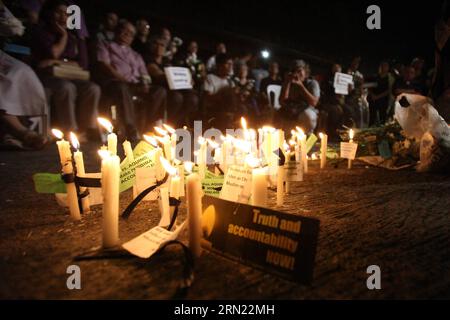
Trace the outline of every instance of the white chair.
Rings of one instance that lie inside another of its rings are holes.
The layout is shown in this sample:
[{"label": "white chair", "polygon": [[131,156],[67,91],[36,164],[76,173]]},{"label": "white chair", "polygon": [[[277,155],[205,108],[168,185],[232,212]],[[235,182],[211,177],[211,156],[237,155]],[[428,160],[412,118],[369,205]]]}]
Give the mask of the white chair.
[{"label": "white chair", "polygon": [[[280,106],[279,100],[281,92],[281,88],[283,88],[279,85],[269,85],[267,88],[267,94],[269,101],[270,106],[274,108],[276,110],[280,109],[281,105]],[[272,93],[273,95],[273,101],[272,98]]]}]

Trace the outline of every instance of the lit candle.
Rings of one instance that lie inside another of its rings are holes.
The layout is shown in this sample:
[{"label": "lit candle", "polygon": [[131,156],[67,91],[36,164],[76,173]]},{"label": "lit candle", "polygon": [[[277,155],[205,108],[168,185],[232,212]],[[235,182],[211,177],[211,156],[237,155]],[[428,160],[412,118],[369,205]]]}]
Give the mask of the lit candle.
[{"label": "lit candle", "polygon": [[164,128],[170,133],[171,152],[171,158],[173,161],[176,157],[176,151],[177,137],[175,129],[174,129],[170,126],[166,124],[163,124]]},{"label": "lit candle", "polygon": [[[353,129],[350,129],[349,132],[349,142],[352,143],[353,143],[354,133]],[[348,169],[351,169],[352,167],[352,161],[349,157],[348,162]]]},{"label": "lit candle", "polygon": [[166,130],[162,129],[158,127],[154,127],[155,131],[159,134],[163,136],[161,138],[157,137],[163,146],[165,158],[170,162],[172,161],[172,151],[170,138]]},{"label": "lit candle", "polygon": [[277,187],[276,200],[277,206],[282,206],[284,202],[284,188],[285,172],[284,165],[282,165],[278,164],[277,173]]},{"label": "lit candle", "polygon": [[[72,155],[69,142],[63,139],[63,133],[56,129],[52,129],[52,133],[61,141],[56,141],[57,145],[63,174],[68,175],[73,175]],[[71,218],[75,220],[80,220],[81,218],[78,201],[78,197],[76,187],[74,182],[66,184],[67,197],[67,201],[70,213]]]},{"label": "lit candle", "polygon": [[[85,175],[85,169],[84,164],[83,153],[79,150],[80,146],[80,144],[76,136],[72,131],[70,134],[72,146],[77,150],[74,153],[74,159],[77,171],[77,176],[84,177]],[[89,196],[86,196],[81,199],[82,204],[83,212],[88,212],[90,211],[90,207]],[[80,193],[84,193],[85,192],[87,188],[85,187],[80,187]]]},{"label": "lit candle", "polygon": [[[199,175],[195,173],[190,173],[187,178],[186,190],[187,202],[188,219],[189,231],[189,247],[194,257],[199,257],[201,254],[201,249],[202,229],[201,225],[202,207],[202,188],[200,179]],[[185,163],[187,172],[192,170],[192,163]]]},{"label": "lit candle", "polygon": [[102,125],[108,132],[107,140],[108,150],[111,154],[112,155],[117,155],[117,136],[113,131],[113,127],[110,121],[104,118],[99,117],[97,119],[100,125]]},{"label": "lit candle", "polygon": [[110,248],[119,244],[119,230],[118,226],[119,210],[119,194],[120,172],[120,161],[119,157],[103,150],[98,151],[102,159],[101,170],[101,179],[103,199],[102,226],[102,239],[104,248]]},{"label": "lit candle", "polygon": [[201,179],[205,179],[206,169],[206,162],[207,148],[206,141],[203,137],[199,137],[198,141],[200,145],[200,149],[198,150],[197,157],[197,164],[199,168],[199,174]]},{"label": "lit candle", "polygon": [[[285,167],[287,167],[287,166],[290,161],[291,157],[291,153],[290,146],[285,142],[284,141],[283,145],[285,152],[285,157],[286,155],[285,162]],[[286,193],[290,193],[290,189],[291,183],[286,177],[286,172],[285,174],[285,191]]]},{"label": "lit candle", "polygon": [[321,140],[321,147],[320,152],[321,150],[320,161],[320,168],[323,169],[325,168],[327,159],[326,160],[327,146],[328,137],[326,134],[320,133],[319,132],[319,136]]},{"label": "lit candle", "polygon": [[143,135],[144,138],[146,142],[147,142],[154,147],[153,160],[155,164],[156,176],[157,180],[162,180],[165,174],[161,163],[160,158],[163,154],[162,153],[162,149],[159,147],[158,140],[154,137],[147,135]]},{"label": "lit candle", "polygon": [[131,143],[127,140],[125,140],[122,145],[124,150],[125,155],[129,165],[131,163],[134,161],[134,156],[133,151],[131,145]]},{"label": "lit candle", "polygon": [[251,156],[245,161],[249,166],[253,168],[252,171],[252,175],[251,198],[251,204],[255,206],[263,207],[267,206],[268,191],[267,190],[267,181],[268,177],[267,168],[263,168],[260,166],[261,162],[260,159]]},{"label": "lit candle", "polygon": [[307,158],[306,141],[306,136],[301,128],[297,127],[298,133],[299,131],[298,139],[300,142],[301,152],[301,156],[302,164],[304,169],[303,172],[306,173],[308,172],[308,162]]}]

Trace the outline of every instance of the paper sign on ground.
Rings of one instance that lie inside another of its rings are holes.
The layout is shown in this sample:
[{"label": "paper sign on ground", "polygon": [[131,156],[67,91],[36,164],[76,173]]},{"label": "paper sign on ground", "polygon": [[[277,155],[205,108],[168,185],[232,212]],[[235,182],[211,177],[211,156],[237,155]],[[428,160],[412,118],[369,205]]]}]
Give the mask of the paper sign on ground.
[{"label": "paper sign on ground", "polygon": [[343,158],[353,160],[355,159],[358,146],[358,144],[350,142],[341,142],[340,147],[340,154],[341,158]]},{"label": "paper sign on ground", "polygon": [[313,132],[308,138],[306,142],[306,152],[309,153],[309,152],[315,144],[317,142],[318,138]]},{"label": "paper sign on ground", "polygon": [[229,167],[226,174],[221,192],[219,197],[225,200],[236,202],[247,203],[249,199],[251,190],[252,170],[240,166],[236,166],[232,165],[234,166]]},{"label": "paper sign on ground", "polygon": [[285,163],[285,173],[286,181],[292,182],[296,182],[303,181],[303,167],[301,164],[301,162],[292,160]]},{"label": "paper sign on ground", "polygon": [[141,258],[148,258],[154,254],[162,245],[171,240],[175,240],[183,229],[186,222],[184,222],[173,231],[169,231],[159,226],[153,228],[133,239],[123,244],[122,247],[132,254],[137,256]]},{"label": "paper sign on ground", "polygon": [[192,77],[189,69],[188,68],[178,67],[165,67],[164,69],[167,81],[170,89],[173,90],[188,89],[192,89]]}]

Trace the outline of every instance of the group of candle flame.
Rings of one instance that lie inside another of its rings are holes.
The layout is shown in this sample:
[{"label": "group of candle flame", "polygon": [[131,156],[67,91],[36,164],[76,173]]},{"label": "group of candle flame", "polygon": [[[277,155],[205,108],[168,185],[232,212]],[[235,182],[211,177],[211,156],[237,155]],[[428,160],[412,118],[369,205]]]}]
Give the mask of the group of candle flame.
[{"label": "group of candle flame", "polygon": [[[221,135],[220,139],[222,143],[226,141],[235,150],[242,152],[245,156],[245,164],[252,168],[263,166],[262,158],[257,155],[258,150],[253,147],[258,135],[261,137],[266,133],[274,133],[277,129],[270,126],[264,126],[256,130],[248,127],[246,119],[241,116],[241,126],[243,130],[243,138],[238,138],[228,134],[225,136]],[[172,176],[177,174],[178,169],[170,164],[181,162],[174,157],[175,147],[173,143],[169,149],[163,147],[172,141],[176,141],[176,130],[167,124],[163,124],[162,127],[154,126],[155,133],[147,134],[143,135],[144,140],[155,148],[162,148],[165,152],[160,157],[160,162],[164,169]],[[296,126],[296,128],[291,130],[291,137],[288,141],[284,140],[282,144],[282,152],[292,151],[301,140],[307,138],[301,127]],[[208,139],[201,136],[197,139],[200,146],[208,145],[214,150],[220,147],[219,143],[214,140]],[[112,123],[107,119],[99,117],[97,122],[111,135],[114,129]],[[74,149],[79,150],[80,143],[75,133],[70,132],[70,140]],[[192,172],[195,163],[186,160],[183,164],[187,172]],[[103,160],[111,154],[105,147],[97,152]],[[58,139],[63,139],[64,133],[57,129],[52,129],[53,135]],[[354,131],[350,128],[349,136],[351,142],[354,136]],[[194,156],[199,157],[199,151],[194,151]],[[319,132],[320,139],[323,139],[325,135]],[[317,158],[316,154],[312,154],[312,160]],[[256,144],[258,149],[262,147]],[[167,153],[171,153],[170,157]]]}]

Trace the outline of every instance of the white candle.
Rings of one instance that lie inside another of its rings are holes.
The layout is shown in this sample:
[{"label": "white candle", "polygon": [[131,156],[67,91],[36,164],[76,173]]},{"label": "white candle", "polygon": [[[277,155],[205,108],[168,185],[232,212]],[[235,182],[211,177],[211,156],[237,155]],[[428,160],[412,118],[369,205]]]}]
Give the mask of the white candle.
[{"label": "white candle", "polygon": [[[286,174],[285,172],[285,177],[284,177],[286,181],[285,182],[285,189],[286,193],[290,193],[290,190],[291,182],[286,179]],[[289,163],[291,155],[291,151],[289,150],[287,151],[286,152],[286,161],[285,166],[286,168],[288,163]]]},{"label": "white candle", "polygon": [[[349,142],[352,143],[353,143],[354,133],[353,129],[350,129],[349,132]],[[350,159],[348,159],[348,169],[351,169],[352,167],[352,160]]]},{"label": "white candle", "polygon": [[256,206],[265,207],[267,206],[268,191],[267,190],[267,168],[254,168],[252,171],[252,186],[251,193],[252,205]]},{"label": "white candle", "polygon": [[108,132],[107,140],[108,150],[111,154],[112,155],[117,155],[117,136],[113,131],[113,127],[110,121],[104,118],[99,117],[97,119],[100,125],[102,125]]},{"label": "white candle", "polygon": [[207,148],[206,141],[203,137],[199,137],[198,141],[200,145],[200,149],[198,150],[197,157],[197,164],[199,168],[199,174],[201,179],[205,179],[206,169],[206,162]]},{"label": "white candle", "polygon": [[119,209],[119,194],[120,172],[120,160],[118,156],[109,154],[109,152],[99,151],[99,153],[102,157],[101,171],[102,175],[101,179],[103,199],[102,228],[102,240],[104,248],[108,248],[113,247],[119,244],[119,231],[118,227]]},{"label": "white candle", "polygon": [[306,136],[300,128],[298,140],[299,139],[300,141],[301,152],[301,156],[302,164],[304,169],[303,172],[306,173],[308,172],[308,162],[307,158],[306,141]]},{"label": "white candle", "polygon": [[201,256],[201,247],[202,231],[201,227],[202,205],[202,201],[201,199],[203,194],[199,175],[195,173],[193,173],[189,175],[188,174],[186,188],[188,214],[189,234],[189,247],[195,258]]},{"label": "white candle", "polygon": [[[69,142],[63,139],[63,135],[62,132],[56,129],[51,130],[55,136],[61,140],[56,142],[57,144],[63,174],[69,175],[73,175],[72,155]],[[81,218],[78,201],[77,190],[74,182],[66,184],[67,197],[67,201],[70,213],[71,218],[75,220],[80,220]]]},{"label": "white candle", "polygon": [[124,150],[125,156],[126,154],[126,158],[128,162],[128,164],[129,164],[134,161],[134,156],[133,151],[131,145],[131,143],[127,140],[125,140],[122,145]]},{"label": "white candle", "polygon": [[319,136],[321,140],[321,147],[320,152],[321,150],[320,163],[320,169],[324,169],[325,168],[327,159],[326,160],[327,146],[328,137],[326,134],[320,133],[319,132]]},{"label": "white candle", "polygon": [[[70,134],[73,147],[77,150],[74,154],[74,158],[77,171],[77,176],[84,177],[85,175],[85,171],[83,154],[79,149],[80,145],[78,140],[75,134],[71,132]],[[90,205],[89,196],[86,196],[82,198],[82,204],[83,212],[86,212],[85,213],[90,211]],[[80,187],[80,192],[81,194],[85,192],[87,188],[85,187]]]}]

